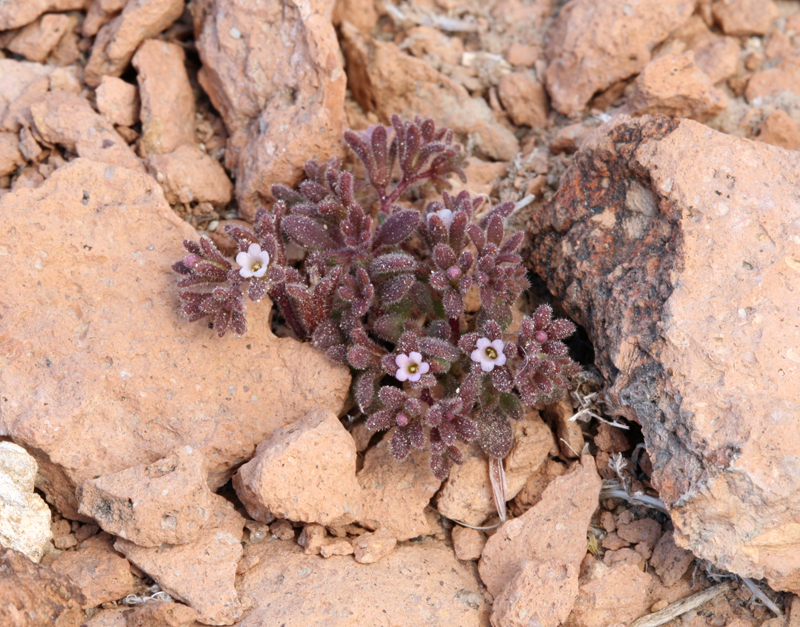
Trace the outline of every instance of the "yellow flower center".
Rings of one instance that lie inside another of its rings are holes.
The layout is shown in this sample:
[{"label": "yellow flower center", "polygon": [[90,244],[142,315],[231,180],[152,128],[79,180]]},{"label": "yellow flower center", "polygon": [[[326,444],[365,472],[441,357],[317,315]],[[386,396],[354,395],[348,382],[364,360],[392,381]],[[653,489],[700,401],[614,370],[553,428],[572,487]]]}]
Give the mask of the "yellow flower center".
[{"label": "yellow flower center", "polygon": [[419,365],[413,362],[407,366],[407,371],[408,373],[413,374],[417,373],[419,369]]},{"label": "yellow flower center", "polygon": [[259,261],[255,261],[252,265],[251,270],[252,272],[256,272],[260,270],[261,269],[263,264]]},{"label": "yellow flower center", "polygon": [[485,350],[485,353],[488,358],[492,360],[496,359],[498,357],[498,353],[497,352],[492,346],[488,346]]}]

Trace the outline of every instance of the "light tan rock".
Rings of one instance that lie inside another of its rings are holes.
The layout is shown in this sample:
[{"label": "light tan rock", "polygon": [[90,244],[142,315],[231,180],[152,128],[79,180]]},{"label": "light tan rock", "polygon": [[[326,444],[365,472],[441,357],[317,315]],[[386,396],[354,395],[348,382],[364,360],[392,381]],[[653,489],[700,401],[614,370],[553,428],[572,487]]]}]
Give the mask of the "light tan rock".
[{"label": "light tan rock", "polygon": [[48,92],[40,101],[31,105],[30,112],[37,130],[44,140],[53,144],[59,144],[80,156],[110,165],[144,171],[143,165],[124,140],[114,129],[112,124],[93,110],[86,99],[68,92]]},{"label": "light tan rock", "polygon": [[437,70],[441,69],[442,64],[460,65],[464,51],[464,43],[459,37],[449,37],[441,31],[430,26],[423,25],[409,29],[402,43],[402,49],[407,51],[412,55],[426,60]]},{"label": "light tan rock", "polygon": [[[315,407],[338,412],[349,390],[348,369],[334,366],[312,346],[274,337],[266,323],[271,303],[247,304],[252,323],[246,336],[220,338],[204,325],[190,324],[179,315],[171,264],[185,255],[181,241],[198,235],[169,208],[155,180],[125,168],[111,169],[105,164],[79,159],[57,170],[40,188],[7,194],[0,199],[0,216],[9,229],[0,234],[4,267],[15,274],[18,288],[4,297],[9,310],[0,323],[0,387],[6,400],[0,420],[0,432],[37,451],[43,490],[62,513],[77,516],[76,484],[163,457],[179,446],[197,446],[209,460],[209,485],[213,489],[227,482],[234,468],[251,457],[258,443]],[[41,407],[49,407],[44,421]],[[303,395],[292,393],[302,385]],[[29,391],[37,389],[36,402]]]},{"label": "light tan rock", "polygon": [[335,556],[339,556],[352,555],[354,552],[354,548],[350,541],[345,538],[328,538],[324,544],[320,547],[319,554],[325,559]]},{"label": "light tan rock", "polygon": [[491,618],[492,627],[528,627],[533,624],[543,627],[557,627],[567,619],[578,595],[578,567],[571,563],[565,563],[561,560],[554,559],[543,562],[531,561],[524,562],[519,570],[494,600]]},{"label": "light tan rock", "polygon": [[34,492],[34,480],[37,470],[36,461],[25,449],[11,442],[2,441],[0,445],[0,546],[21,552],[34,562],[39,562],[43,555],[45,547],[52,538],[50,525],[51,519],[50,509],[41,497]]},{"label": "light tan rock", "polygon": [[519,516],[541,500],[541,497],[548,484],[557,477],[562,476],[566,473],[566,466],[552,459],[547,459],[533,475],[528,480],[523,488],[509,505],[509,509],[514,515]]},{"label": "light tan rock", "polygon": [[373,532],[363,533],[352,541],[355,561],[362,564],[371,564],[378,561],[392,552],[397,544],[397,539],[391,532],[381,529],[379,529]]},{"label": "light tan rock", "polygon": [[486,541],[478,530],[464,527],[457,525],[452,528],[452,541],[455,554],[458,559],[464,561],[470,561],[479,559],[486,543]]},{"label": "light tan rock", "polygon": [[84,9],[90,0],[6,0],[0,7],[0,31],[12,30],[34,22],[40,15],[50,12],[61,12]]},{"label": "light tan rock", "polygon": [[321,160],[345,154],[342,135],[346,121],[344,106],[346,80],[335,32],[330,19],[334,0],[316,0],[300,5],[278,5],[267,3],[246,6],[235,0],[203,0],[192,3],[197,45],[203,65],[198,76],[201,85],[223,117],[230,135],[226,155],[226,167],[235,174],[237,199],[241,216],[251,219],[264,198],[271,198],[271,186],[276,183],[295,185],[303,176],[303,164],[312,158]]},{"label": "light tan rock", "polygon": [[140,547],[126,540],[118,539],[114,546],[134,564],[150,576],[172,597],[185,603],[197,612],[198,620],[204,624],[217,625],[232,625],[242,617],[242,607],[234,587],[237,565],[243,554],[242,541],[244,521],[229,502],[223,506],[213,512],[216,522],[205,529],[198,539],[188,544],[146,548]]},{"label": "light tan rock", "polygon": [[67,576],[78,586],[85,598],[82,607],[86,609],[95,607],[103,603],[120,600],[136,591],[134,578],[127,560],[114,551],[110,545],[105,546],[99,545],[81,547],[74,551],[64,551],[54,560],[51,566],[55,571]]},{"label": "light tan rock", "polygon": [[750,78],[744,92],[748,103],[759,106],[765,102],[783,95],[794,97],[800,93],[800,64],[789,61],[783,61],[778,66],[757,72]]},{"label": "light tan rock", "polygon": [[357,475],[358,482],[363,490],[363,506],[359,524],[371,530],[382,529],[390,533],[400,542],[433,532],[424,512],[432,497],[442,484],[431,472],[429,452],[414,448],[405,460],[398,462],[389,452],[389,443],[393,432],[389,431],[379,443],[368,450],[364,459],[364,465]]},{"label": "light tan rock", "polygon": [[144,547],[156,547],[162,544],[184,544],[198,538],[204,526],[212,522],[212,515],[222,498],[213,494],[207,484],[207,460],[200,450],[187,446],[178,448],[168,456],[150,464],[137,466],[96,479],[83,482],[78,490],[79,513],[91,517],[106,531]]},{"label": "light tan rock", "polygon": [[167,28],[182,14],[184,7],[184,0],[136,0],[127,2],[121,14],[103,26],[99,31],[95,40],[89,60],[85,68],[85,79],[87,84],[94,87],[100,84],[103,75],[120,77],[130,62],[140,43],[158,34]]},{"label": "light tan rock", "polygon": [[696,66],[709,76],[714,84],[738,74],[739,68],[739,58],[741,50],[737,39],[730,37],[725,37],[711,31],[701,16],[695,13],[675,31],[664,45],[659,55],[668,54],[679,54],[686,51],[694,51]]},{"label": "light tan rock", "polygon": [[666,587],[671,587],[682,577],[694,560],[694,556],[691,552],[676,546],[672,532],[667,532],[662,535],[655,547],[649,562]]},{"label": "light tan rock", "polygon": [[146,154],[168,154],[183,145],[192,145],[196,143],[194,131],[195,125],[195,102],[185,65],[185,53],[179,45],[165,41],[150,39],[141,44],[133,57],[132,62],[138,73],[137,77],[141,102],[142,140]]},{"label": "light tan rock", "polygon": [[[478,526],[490,515],[496,511],[489,475],[488,457],[478,447],[472,447],[467,452],[464,464],[454,466],[437,497],[437,508],[440,513],[453,520],[460,521],[473,526]],[[515,441],[513,449],[503,461],[506,474],[506,500],[512,500],[546,459],[554,444],[554,439],[551,430],[541,419],[537,411],[532,411],[521,421],[512,424],[515,432]]]},{"label": "light tan rock", "polygon": [[46,14],[33,23],[23,27],[7,45],[7,49],[26,58],[27,60],[41,63],[44,62],[68,30],[72,24],[72,20],[67,15],[59,14]]},{"label": "light tan rock", "polygon": [[247,548],[260,556],[258,564],[243,574],[238,588],[241,597],[250,599],[254,607],[246,614],[238,627],[250,627],[285,624],[294,627],[351,627],[355,624],[374,626],[393,625],[438,625],[450,627],[479,627],[487,623],[487,606],[475,576],[468,567],[458,562],[449,548],[436,542],[414,543],[402,546],[376,563],[359,564],[350,557],[332,557],[328,559],[304,555],[302,548],[291,542],[267,541]]},{"label": "light tan rock", "polygon": [[368,111],[374,111],[385,121],[394,113],[408,117],[416,115],[434,118],[438,124],[449,127],[458,135],[469,138],[478,154],[498,160],[511,160],[519,150],[519,145],[511,130],[497,121],[483,98],[472,98],[464,87],[437,71],[425,61],[404,54],[395,44],[371,39],[353,27],[343,24],[342,31],[345,37],[344,49],[348,60],[348,71],[352,77],[351,89],[356,100]]},{"label": "light tan rock", "polygon": [[[619,117],[585,141],[548,209],[533,218],[531,268],[549,278],[549,288],[601,346],[595,355],[599,369],[614,382],[606,395],[612,411],[640,422],[653,466],[651,481],[670,510],[677,545],[732,572],[755,578],[765,577],[774,589],[800,591],[800,551],[795,541],[800,500],[800,471],[795,472],[795,459],[800,459],[800,439],[791,425],[800,411],[800,387],[789,384],[800,377],[800,326],[796,325],[800,294],[794,287],[800,278],[800,201],[800,154],[716,132],[700,124],[657,117],[635,120]],[[636,268],[632,275],[609,274],[612,268]],[[557,214],[559,237],[545,227]],[[569,249],[569,260],[581,259],[580,269],[561,255]],[[599,293],[613,281],[613,295]],[[593,265],[601,257],[605,270]],[[595,214],[588,207],[604,207]]]},{"label": "light tan rock", "polygon": [[5,176],[13,173],[21,165],[26,161],[19,149],[19,136],[14,133],[0,132],[0,176]]},{"label": "light tan rock", "polygon": [[343,21],[347,21],[365,32],[370,32],[376,26],[379,16],[376,6],[375,0],[338,0],[333,7],[332,21],[334,25],[339,26]]},{"label": "light tan rock", "polygon": [[49,89],[49,76],[54,72],[55,68],[36,63],[9,59],[0,59],[0,75],[3,79],[0,83],[0,131],[9,131],[18,134],[23,122],[29,125],[29,105],[43,96]]},{"label": "light tan rock", "polygon": [[26,161],[36,162],[42,153],[43,151],[41,147],[35,139],[32,133],[28,127],[22,127],[19,134],[19,141],[18,146],[19,150]]},{"label": "light tan rock", "polygon": [[79,589],[65,576],[57,573],[47,567],[37,564],[21,553],[10,548],[0,549],[0,624],[12,626],[22,625],[26,627],[79,627],[84,616],[81,607],[85,600]]},{"label": "light tan rock", "polygon": [[778,8],[772,0],[719,0],[712,4],[713,17],[727,35],[743,36],[752,35],[763,35],[767,33],[772,23],[779,15]]},{"label": "light tan rock", "polygon": [[796,150],[800,149],[800,124],[789,116],[785,111],[778,109],[765,118],[759,128],[759,134],[755,139],[772,145],[777,146],[790,150]]},{"label": "light tan rock", "polygon": [[587,573],[581,577],[580,586],[573,610],[568,619],[564,621],[565,627],[608,627],[609,625],[628,624],[633,620],[649,613],[649,594],[652,580],[652,576],[634,565],[620,564],[610,567],[593,560]]},{"label": "light tan rock", "polygon": [[652,518],[646,517],[624,524],[618,524],[616,530],[617,535],[624,540],[632,544],[638,544],[642,543],[648,546],[652,549],[660,538],[663,531],[660,523]]},{"label": "light tan rock", "polygon": [[266,522],[268,514],[286,519],[326,525],[344,525],[359,519],[362,507],[362,492],[355,478],[356,454],[353,439],[331,410],[321,409],[309,413],[286,428],[277,431],[268,439],[259,444],[253,459],[241,467],[234,477],[234,488],[252,518]]},{"label": "light tan rock", "polygon": [[576,459],[581,455],[584,444],[584,439],[580,424],[576,421],[570,420],[575,414],[571,401],[564,399],[547,406],[541,414],[546,422],[552,426],[555,432],[561,457],[565,459]]},{"label": "light tan rock", "polygon": [[184,145],[169,153],[161,155],[151,155],[147,160],[148,171],[161,185],[167,200],[171,204],[197,202],[207,202],[217,206],[226,206],[232,199],[233,185],[219,162],[193,145]]},{"label": "light tan rock", "polygon": [[503,76],[498,83],[498,95],[503,106],[516,125],[527,125],[535,128],[545,126],[549,111],[549,107],[547,94],[542,84],[528,73],[514,72]]},{"label": "light tan rock", "polygon": [[149,601],[128,611],[126,618],[126,627],[190,627],[196,624],[197,613],[191,608],[180,603],[157,601]]},{"label": "light tan rock", "polygon": [[92,37],[96,35],[100,28],[118,14],[125,6],[127,0],[93,0],[88,8],[82,27],[82,34],[86,37]]},{"label": "light tan rock", "polygon": [[491,593],[496,597],[528,560],[538,563],[545,563],[553,560],[565,565],[572,565],[577,570],[586,552],[586,533],[592,516],[597,507],[601,482],[592,457],[586,454],[570,473],[554,480],[545,491],[540,502],[520,517],[507,521],[488,540],[479,565],[480,576]]},{"label": "light tan rock", "polygon": [[131,612],[130,608],[121,607],[112,609],[102,609],[97,612],[91,617],[80,623],[80,627],[127,627],[127,617]]},{"label": "light tan rock", "polygon": [[564,114],[572,114],[581,110],[596,93],[641,71],[650,61],[653,48],[692,15],[695,4],[694,0],[644,0],[635,3],[619,0],[600,2],[593,0],[570,0],[560,11],[555,25],[551,31],[547,51],[548,66],[545,75],[545,81],[555,109]]},{"label": "light tan rock", "polygon": [[684,117],[703,121],[717,114],[727,107],[728,99],[723,91],[713,86],[710,78],[695,65],[693,51],[678,55],[666,55],[650,62],[634,82],[633,90],[626,102],[625,110],[635,115],[642,115],[650,113],[660,113],[674,117]]},{"label": "light tan rock", "polygon": [[96,103],[99,112],[115,125],[132,126],[139,121],[140,102],[137,87],[118,78],[110,76],[103,76],[101,82],[96,91]]}]

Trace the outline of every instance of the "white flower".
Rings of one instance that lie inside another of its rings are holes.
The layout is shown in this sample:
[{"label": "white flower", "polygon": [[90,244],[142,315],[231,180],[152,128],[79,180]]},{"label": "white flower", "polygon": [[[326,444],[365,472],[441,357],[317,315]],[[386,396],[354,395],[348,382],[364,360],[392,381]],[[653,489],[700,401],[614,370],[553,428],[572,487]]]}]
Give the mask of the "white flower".
[{"label": "white flower", "polygon": [[398,370],[395,376],[398,380],[402,382],[407,380],[412,382],[416,382],[420,380],[422,374],[428,373],[430,368],[429,364],[422,361],[422,355],[418,352],[411,351],[409,355],[403,354],[398,355],[395,359]]},{"label": "white flower", "polygon": [[506,362],[506,355],[503,353],[504,343],[501,339],[491,341],[487,338],[480,338],[477,342],[477,347],[471,354],[471,359],[475,362],[480,363],[482,370],[487,373],[492,371],[495,366],[503,366]]},{"label": "white flower", "polygon": [[236,263],[243,267],[238,271],[243,278],[249,278],[254,277],[259,278],[264,277],[267,271],[269,262],[269,255],[266,251],[262,251],[259,244],[255,243],[249,245],[248,252],[241,252],[236,255]]},{"label": "white flower", "polygon": [[438,216],[443,222],[448,231],[452,223],[453,219],[453,212],[448,209],[443,209],[436,212],[428,214],[428,219],[434,214]]}]

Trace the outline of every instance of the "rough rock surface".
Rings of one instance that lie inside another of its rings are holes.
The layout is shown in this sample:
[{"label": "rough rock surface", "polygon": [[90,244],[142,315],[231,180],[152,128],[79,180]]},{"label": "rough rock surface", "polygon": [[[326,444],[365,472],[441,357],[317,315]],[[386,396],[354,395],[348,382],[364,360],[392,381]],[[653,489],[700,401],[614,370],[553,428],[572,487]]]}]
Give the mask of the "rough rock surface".
[{"label": "rough rock surface", "polygon": [[160,183],[169,204],[197,202],[208,202],[215,206],[226,206],[232,198],[233,186],[224,169],[219,162],[194,145],[184,145],[167,154],[150,156],[147,161],[148,172]]},{"label": "rough rock surface", "polygon": [[759,129],[759,134],[756,139],[763,142],[790,150],[796,150],[800,149],[800,124],[789,116],[785,111],[778,109],[765,118]]},{"label": "rough rock surface", "polygon": [[4,31],[18,28],[34,22],[41,15],[48,12],[61,12],[82,9],[86,7],[90,0],[5,0],[0,6],[0,31]]},{"label": "rough rock surface", "polygon": [[196,121],[195,101],[185,64],[185,53],[179,45],[165,41],[149,39],[141,44],[133,57],[132,62],[138,73],[137,78],[141,103],[142,141],[145,154],[162,154],[171,152],[183,145],[192,145],[196,143],[194,130]]},{"label": "rough rock surface", "polygon": [[497,121],[491,109],[482,98],[472,98],[464,87],[436,70],[426,62],[405,54],[393,43],[377,41],[364,35],[354,27],[344,24],[342,28],[345,39],[345,51],[348,61],[348,71],[353,78],[354,97],[367,111],[375,111],[383,120],[388,120],[391,114],[412,117],[416,115],[433,118],[440,124],[449,127],[458,135],[467,136],[478,153],[499,160],[511,160],[519,150],[519,144],[511,130]]},{"label": "rough rock surface", "polygon": [[691,552],[676,546],[672,532],[668,532],[662,535],[655,547],[649,562],[666,587],[672,587],[685,573],[694,559],[694,555]]},{"label": "rough rock surface", "polygon": [[118,78],[104,75],[100,84],[96,90],[96,103],[99,112],[115,125],[131,126],[139,121],[140,102],[137,87]]},{"label": "rough rock surface", "polygon": [[[592,516],[597,507],[601,482],[592,457],[587,455],[567,474],[554,480],[546,489],[540,502],[520,517],[507,521],[488,540],[479,565],[481,579],[493,595],[497,596],[528,560],[541,564],[551,562],[573,567],[572,573],[577,577],[578,569],[586,551],[586,533]],[[570,586],[565,584],[564,594],[568,593]]]},{"label": "rough rock surface", "polygon": [[525,561],[519,570],[495,599],[492,608],[491,623],[493,627],[528,627],[533,624],[543,627],[557,627],[567,619],[578,594],[578,567],[559,559],[552,559],[543,562],[535,561]]},{"label": "rough rock surface", "polygon": [[114,129],[110,122],[92,109],[87,100],[75,94],[62,91],[48,92],[41,100],[31,105],[31,114],[37,129],[44,140],[55,144],[59,144],[82,157],[112,165],[139,170],[144,170],[141,162],[125,141]]},{"label": "rough rock surface", "polygon": [[9,548],[0,550],[0,620],[0,624],[12,627],[78,627],[83,617],[82,605],[85,601],[82,593],[66,576],[56,573],[51,569],[33,562],[20,552]]},{"label": "rough rock surface", "polygon": [[681,117],[704,121],[720,112],[728,106],[728,98],[722,90],[714,87],[709,76],[696,66],[693,51],[678,55],[666,55],[649,63],[634,82],[633,90],[626,102],[625,109],[634,115],[641,115],[649,113],[660,113],[674,117]]},{"label": "rough rock surface", "polygon": [[14,133],[0,132],[0,176],[5,176],[12,173],[21,165],[26,162],[19,148],[19,136]]},{"label": "rough rock surface", "polygon": [[357,520],[360,514],[362,497],[361,489],[355,478],[356,452],[354,441],[333,412],[324,408],[310,412],[291,425],[277,431],[268,439],[259,444],[254,457],[240,468],[234,477],[234,488],[252,518],[266,522],[272,520],[271,516],[324,525],[345,525]]},{"label": "rough rock surface", "polygon": [[618,564],[610,567],[593,560],[586,572],[581,578],[580,585],[572,613],[564,623],[565,627],[606,627],[610,625],[629,624],[635,619],[648,613],[648,602],[652,576],[642,571],[638,566],[629,564]]},{"label": "rough rock surface", "polygon": [[304,163],[314,157],[320,161],[343,154],[342,134],[346,120],[344,106],[346,80],[335,32],[329,18],[334,0],[314,0],[303,4],[243,3],[236,0],[202,0],[192,3],[197,46],[203,65],[198,76],[200,83],[223,118],[230,134],[226,156],[226,167],[235,172],[237,197],[242,216],[251,219],[263,198],[271,198],[270,187],[276,182],[294,186],[302,177]]},{"label": "rough rock surface", "polygon": [[363,490],[363,508],[359,523],[370,529],[382,529],[394,535],[399,542],[431,533],[431,527],[425,515],[425,509],[442,483],[430,471],[430,453],[414,448],[404,461],[400,462],[393,458],[388,446],[392,434],[391,430],[379,443],[368,450],[365,456],[364,465],[357,475],[358,482]]},{"label": "rough rock surface", "polygon": [[0,547],[10,548],[22,553],[35,562],[39,562],[42,557],[45,547],[52,537],[51,528],[51,511],[39,495],[34,493],[34,482],[37,470],[36,461],[25,449],[11,442],[0,442]]},{"label": "rough rock surface", "polygon": [[547,51],[548,66],[545,75],[546,84],[552,100],[552,106],[561,113],[570,114],[580,111],[596,93],[641,71],[651,59],[652,49],[691,16],[695,6],[695,0],[641,0],[635,3],[624,0],[610,0],[602,3],[591,0],[571,0],[560,11],[555,25],[551,31]]},{"label": "rough rock surface", "polygon": [[129,610],[126,619],[126,627],[189,627],[196,624],[195,621],[197,614],[193,609],[183,604],[159,601],[149,601],[133,610]]},{"label": "rough rock surface", "polygon": [[564,178],[558,194],[532,222],[531,267],[544,278],[570,314],[587,329],[597,352],[596,363],[613,387],[607,392],[614,411],[641,423],[653,470],[652,481],[670,508],[678,544],[726,569],[751,578],[765,577],[775,589],[800,591],[800,553],[795,512],[800,511],[800,442],[792,426],[800,410],[800,387],[790,384],[800,378],[800,293],[796,288],[800,273],[799,154],[718,133],[700,124],[657,117],[634,120],[619,117],[587,139]]},{"label": "rough rock surface", "polygon": [[94,87],[100,84],[103,75],[120,77],[127,67],[141,42],[158,34],[180,17],[184,9],[184,0],[135,0],[127,2],[121,14],[103,26],[99,31],[95,40],[90,57],[85,69],[85,79],[87,84]]},{"label": "rough rock surface", "polygon": [[214,510],[223,499],[213,494],[207,484],[207,460],[200,450],[186,446],[151,464],[132,467],[103,477],[83,482],[78,489],[79,512],[92,518],[106,531],[144,547],[156,547],[162,544],[183,544],[197,539],[203,527],[211,522]]},{"label": "rough rock surface", "polygon": [[486,624],[487,608],[475,576],[471,570],[456,560],[450,548],[434,542],[404,545],[374,564],[364,565],[356,563],[352,557],[334,557],[324,560],[316,556],[307,556],[294,542],[266,541],[247,548],[261,556],[258,564],[243,574],[239,590],[241,597],[252,599],[253,608],[240,623],[238,627],[251,627],[284,624],[288,627],[350,627],[357,625],[388,627],[395,625],[424,625],[434,627],[478,627]]},{"label": "rough rock surface", "polygon": [[197,612],[198,620],[204,624],[217,625],[231,625],[242,617],[242,608],[234,584],[237,566],[243,552],[241,543],[244,525],[244,518],[234,510],[231,504],[227,503],[212,514],[215,520],[194,542],[182,545],[165,545],[161,547],[149,548],[140,547],[126,540],[118,539],[114,546],[139,568],[146,573],[174,598],[184,602]]},{"label": "rough rock surface", "polygon": [[779,15],[778,8],[772,0],[719,0],[712,4],[712,12],[715,19],[726,34],[731,35],[762,35],[766,34],[772,23]]},{"label": "rough rock surface", "polygon": [[[266,324],[253,324],[246,336],[220,339],[204,325],[189,323],[179,315],[171,264],[184,255],[180,240],[197,238],[195,231],[172,213],[155,180],[124,168],[112,169],[106,165],[78,159],[56,171],[40,188],[5,194],[1,199],[3,264],[16,278],[18,288],[6,294],[0,332],[0,387],[3,391],[0,432],[35,451],[44,491],[64,515],[77,516],[76,484],[163,457],[180,445],[199,447],[209,460],[209,485],[214,488],[224,484],[234,467],[251,457],[259,441],[317,406],[338,412],[349,388],[349,374],[308,345],[274,337]],[[266,321],[270,303],[248,304],[248,313]]]},{"label": "rough rock surface", "polygon": [[362,534],[353,540],[352,544],[354,551],[354,557],[357,563],[368,564],[374,563],[392,552],[397,544],[397,540],[391,532],[382,529]]},{"label": "rough rock surface", "polygon": [[486,543],[486,541],[478,530],[457,525],[452,528],[451,537],[455,554],[458,559],[464,561],[470,561],[479,559]]},{"label": "rough rock surface", "polygon": [[66,33],[73,21],[67,15],[59,14],[48,14],[43,16],[34,23],[28,25],[19,31],[7,46],[8,50],[24,57],[28,60],[43,63]]},{"label": "rough rock surface", "polygon": [[21,126],[20,118],[29,105],[43,96],[49,90],[49,77],[54,71],[53,67],[31,62],[8,59],[0,59],[0,75],[3,79],[0,83],[0,130],[18,133]]},{"label": "rough rock surface", "polygon": [[518,125],[527,125],[533,127],[542,127],[546,124],[549,111],[548,97],[543,85],[529,73],[514,72],[503,76],[497,84],[498,97],[514,123]]}]

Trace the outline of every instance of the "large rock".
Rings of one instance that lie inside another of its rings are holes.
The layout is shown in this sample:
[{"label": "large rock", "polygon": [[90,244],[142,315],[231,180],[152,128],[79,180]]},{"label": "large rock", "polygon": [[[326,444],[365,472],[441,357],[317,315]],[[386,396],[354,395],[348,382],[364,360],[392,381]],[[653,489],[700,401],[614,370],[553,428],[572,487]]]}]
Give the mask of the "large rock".
[{"label": "large rock", "polygon": [[800,246],[800,154],[718,133],[698,123],[657,117],[634,120],[622,116],[595,131],[575,157],[556,197],[531,221],[532,244],[527,256],[532,268],[543,277],[570,314],[587,329],[596,349],[596,362],[611,386],[607,394],[613,412],[641,423],[653,469],[652,481],[671,510],[677,544],[729,571],[753,578],[765,577],[775,589],[800,591],[800,438],[795,427],[800,408]]},{"label": "large rock", "polygon": [[193,145],[184,145],[167,154],[158,154],[150,156],[147,160],[148,171],[161,185],[167,200],[171,204],[197,202],[207,202],[217,206],[226,206],[232,198],[233,186],[224,169],[217,160]]},{"label": "large rock", "polygon": [[193,445],[209,459],[209,483],[212,489],[224,484],[234,468],[253,456],[256,445],[278,429],[317,407],[338,411],[347,395],[350,374],[310,346],[273,336],[268,325],[270,303],[248,304],[250,331],[243,337],[227,336],[221,340],[205,324],[190,324],[180,316],[171,263],[183,257],[182,239],[196,239],[197,233],[170,210],[155,180],[128,169],[78,159],[56,171],[41,187],[9,193],[0,199],[0,215],[5,226],[0,239],[4,270],[14,277],[14,289],[6,292],[0,327],[0,385],[2,404],[0,435],[10,436],[36,456],[42,480],[40,486],[63,514],[76,517],[75,486],[83,481],[162,458],[178,446]]},{"label": "large rock", "polygon": [[345,125],[344,101],[346,80],[335,32],[330,19],[334,0],[314,0],[304,3],[245,3],[238,0],[200,0],[192,3],[197,46],[203,65],[198,76],[200,83],[223,118],[230,134],[226,156],[226,167],[235,172],[237,196],[241,213],[250,219],[264,198],[271,198],[270,188],[275,182],[294,186],[303,176],[303,164],[314,157],[320,160],[343,155],[342,131]]},{"label": "large rock", "polygon": [[10,59],[0,59],[0,75],[2,79],[0,83],[0,131],[19,132],[24,111],[31,103],[40,98],[48,91],[50,82],[49,77],[54,72],[55,68],[37,63]]},{"label": "large rock", "polygon": [[555,109],[564,114],[577,113],[587,104],[594,94],[641,71],[651,59],[652,49],[691,16],[697,0],[608,0],[600,3],[595,0],[572,0],[562,7],[551,33],[547,49],[548,66],[544,77]]},{"label": "large rock", "polygon": [[366,36],[353,26],[346,23],[341,26],[345,39],[345,49],[354,98],[367,110],[374,110],[386,122],[393,113],[410,118],[416,115],[433,118],[437,124],[451,128],[457,135],[468,137],[477,152],[493,159],[506,161],[514,158],[519,149],[519,143],[510,129],[499,122],[483,98],[472,98],[466,88],[438,71],[426,62],[403,53],[399,47],[393,43],[379,41]]},{"label": "large rock", "polygon": [[48,12],[59,12],[84,9],[91,0],[4,0],[0,5],[0,31],[11,30],[27,25],[34,21],[41,15]]},{"label": "large rock", "polygon": [[285,625],[289,627],[350,627],[357,625],[381,627],[422,625],[434,627],[477,627],[486,625],[487,607],[472,569],[456,560],[450,548],[439,543],[409,544],[401,547],[374,564],[359,564],[350,557],[332,557],[328,559],[305,555],[302,548],[293,543],[273,540],[248,546],[248,551],[258,556],[259,560],[255,567],[245,572],[238,587],[240,596],[253,604],[253,608],[240,623],[238,627],[258,627],[268,625]]}]

